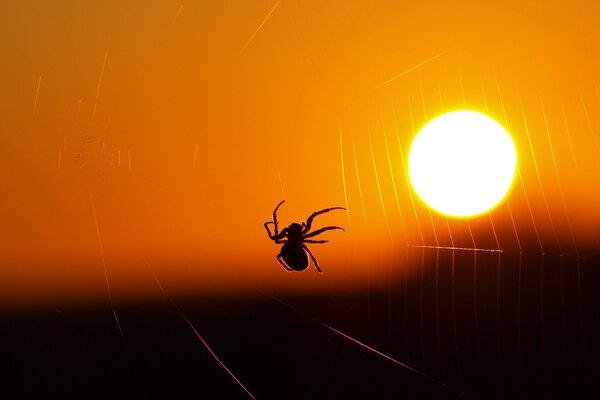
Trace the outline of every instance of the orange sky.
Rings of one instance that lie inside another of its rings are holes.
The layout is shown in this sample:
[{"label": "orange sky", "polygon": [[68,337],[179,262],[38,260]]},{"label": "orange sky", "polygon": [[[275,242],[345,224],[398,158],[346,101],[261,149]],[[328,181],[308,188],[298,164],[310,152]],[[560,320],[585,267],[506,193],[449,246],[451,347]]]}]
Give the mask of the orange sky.
[{"label": "orange sky", "polygon": [[[478,247],[496,247],[492,223],[503,249],[518,250],[513,219],[523,248],[539,252],[538,235],[546,252],[572,254],[597,247],[600,191],[596,182],[600,171],[600,54],[598,50],[600,6],[591,1],[503,1],[490,5],[480,1],[377,2],[359,1],[297,2],[282,0],[273,11],[276,1],[146,1],[143,6],[116,1],[19,1],[0,4],[1,53],[0,90],[0,179],[4,189],[0,204],[0,299],[5,305],[65,296],[82,299],[105,295],[101,245],[115,297],[152,293],[154,283],[143,261],[144,255],[172,288],[199,293],[276,285],[285,289],[324,290],[334,286],[349,287],[368,273],[376,276],[410,244],[474,246],[467,228],[472,227]],[[416,130],[441,112],[466,108],[485,112],[506,127],[516,141],[520,173],[507,200],[491,213],[469,221],[444,219],[411,197],[403,165]],[[335,211],[315,223],[344,225],[349,231],[326,233],[331,243],[313,248],[326,273],[285,274],[274,258],[278,251],[261,226],[284,196],[280,222],[303,221],[313,210],[348,205],[348,214]],[[97,235],[90,192],[93,196],[101,243]],[[342,155],[347,195],[342,179]]]}]

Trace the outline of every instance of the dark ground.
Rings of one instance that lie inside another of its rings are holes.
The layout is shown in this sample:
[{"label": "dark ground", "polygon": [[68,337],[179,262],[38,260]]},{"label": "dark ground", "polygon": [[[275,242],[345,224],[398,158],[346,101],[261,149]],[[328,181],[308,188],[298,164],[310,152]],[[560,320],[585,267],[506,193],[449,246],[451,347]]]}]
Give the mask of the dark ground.
[{"label": "dark ground", "polygon": [[[363,398],[368,399],[435,399],[466,398],[593,398],[598,396],[600,341],[597,312],[600,301],[600,262],[594,260],[524,255],[519,266],[519,254],[502,254],[498,276],[498,254],[477,254],[475,292],[473,252],[455,252],[454,313],[452,305],[452,251],[425,250],[423,280],[418,276],[406,287],[401,280],[393,281],[390,289],[357,290],[353,295],[330,294],[322,296],[288,297],[258,293],[237,297],[205,299],[175,299],[178,305],[215,352],[257,399]],[[4,313],[0,318],[0,398],[246,398],[245,392],[212,357],[168,298],[158,299],[153,302],[115,305],[130,352],[130,360],[108,305]],[[430,376],[425,378],[345,338],[302,312],[335,328]],[[436,297],[436,256],[439,260],[438,288]]]}]

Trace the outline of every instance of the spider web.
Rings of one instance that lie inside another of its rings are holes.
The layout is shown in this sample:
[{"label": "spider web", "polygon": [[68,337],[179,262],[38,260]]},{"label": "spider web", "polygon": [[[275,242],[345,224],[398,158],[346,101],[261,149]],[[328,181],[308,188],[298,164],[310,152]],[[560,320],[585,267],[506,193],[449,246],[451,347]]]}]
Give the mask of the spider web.
[{"label": "spider web", "polygon": [[[398,99],[388,93],[371,101],[382,105],[379,110],[367,111],[361,127],[356,130],[359,120],[346,123],[347,129],[341,128],[340,141],[345,195],[349,210],[349,219],[355,227],[362,213],[365,225],[376,219],[397,233],[405,232],[406,248],[406,263],[391,263],[406,274],[403,287],[389,287],[388,353],[424,372],[475,397],[511,397],[516,395],[547,396],[558,393],[564,396],[582,395],[590,377],[588,334],[590,315],[585,313],[591,299],[585,276],[594,279],[594,266],[597,262],[597,238],[582,237],[575,232],[573,218],[562,181],[561,168],[578,170],[578,159],[571,135],[570,123],[562,103],[549,105],[540,98],[537,110],[526,110],[519,95],[515,94],[519,110],[509,118],[503,99],[508,91],[500,87],[497,77],[495,87],[485,87],[482,80],[478,101],[468,102],[461,73],[454,78],[460,83],[463,108],[474,108],[495,116],[510,132],[522,134],[520,158],[531,165],[535,173],[525,178],[521,164],[513,190],[499,209],[474,219],[453,220],[433,213],[414,198],[405,167],[410,136],[403,132],[415,132],[433,115],[446,111],[443,93],[438,76],[438,90],[429,90],[427,103],[422,80],[402,89],[406,99]],[[365,181],[369,179],[380,200],[379,215],[375,215],[376,202],[367,207],[363,198]],[[357,159],[355,151],[344,151],[344,145],[356,148],[355,142],[362,137],[362,147],[371,150],[371,160]],[[552,134],[546,109],[551,106],[561,111],[560,126],[554,122]],[[566,149],[558,149],[551,138],[560,131],[566,135],[569,145]],[[399,108],[404,110],[411,125],[398,127]],[[374,130],[382,137],[377,158],[373,152]],[[556,187],[557,199],[551,207],[546,186]],[[592,124],[588,117],[587,142],[596,142]],[[399,205],[398,190],[410,193],[410,200]],[[402,159],[402,168],[396,172],[389,162],[391,158]],[[437,96],[440,107],[432,111],[426,107]],[[537,135],[531,134],[530,119],[537,119]],[[579,93],[583,113],[589,116],[583,96]],[[397,141],[394,157],[390,157],[390,142]],[[353,180],[347,170],[363,171]],[[540,158],[547,160],[542,178]],[[427,80],[435,79],[435,73],[423,74]],[[387,197],[382,192],[381,185],[387,185]],[[377,348],[387,347],[382,338]],[[515,209],[520,209],[520,218],[515,217]],[[579,190],[586,192],[579,178]],[[395,211],[395,222],[389,216]],[[383,114],[394,116],[385,120]],[[554,177],[549,184],[547,176]]]},{"label": "spider web", "polygon": [[[251,397],[271,396],[268,386],[287,389],[286,397],[360,394],[366,397],[458,398],[503,397],[518,395],[583,395],[591,380],[586,305],[591,303],[585,276],[592,276],[598,254],[579,245],[564,192],[560,191],[558,211],[551,209],[538,165],[532,179],[519,172],[512,192],[500,209],[476,219],[451,220],[428,210],[412,194],[405,167],[409,138],[399,132],[416,132],[418,105],[422,106],[420,120],[444,109],[443,89],[437,87],[441,108],[429,111],[425,106],[423,85],[419,82],[414,93],[407,90],[403,109],[394,98],[377,113],[378,121],[349,134],[340,130],[341,160],[351,231],[373,234],[372,225],[388,226],[370,245],[392,254],[387,277],[368,277],[364,296],[352,300],[316,296],[312,301],[265,294],[263,300],[253,299],[267,308],[269,301],[280,305],[269,310],[278,323],[290,319],[286,330],[280,326],[277,334],[289,339],[289,344],[274,344],[276,334],[261,342],[250,329],[243,335],[252,345],[275,346],[290,358],[270,358],[286,365],[286,369],[298,375],[292,382],[268,367],[270,380],[254,375],[232,352],[233,344],[221,342],[214,330],[219,323],[189,304],[182,308],[171,299],[153,271],[154,279],[200,342],[245,394]],[[533,164],[542,152],[539,135],[534,139],[528,129],[529,118],[546,118],[543,107],[540,115],[526,112],[520,102],[516,120],[508,119],[499,83],[492,89],[481,86],[481,103],[486,112],[497,108],[507,129],[520,123]],[[551,136],[546,130],[548,150],[552,155],[551,169],[560,188],[560,164],[556,161]],[[243,351],[248,359],[269,358],[264,352],[249,350],[246,344]],[[305,359],[292,353],[285,346],[295,346],[304,340]],[[532,192],[537,182],[542,207],[533,207]],[[399,114],[408,112],[407,127],[398,127]],[[358,371],[377,369],[378,373],[358,377]],[[405,203],[398,200],[400,191],[411,193]],[[576,152],[570,147],[571,163],[577,164]],[[273,325],[273,321],[264,316],[262,328]],[[560,217],[567,234],[559,235]],[[490,99],[490,90],[496,90],[495,104]],[[391,159],[403,160],[395,170]],[[357,158],[358,146],[368,151]],[[470,107],[463,90],[463,106]],[[568,129],[568,121],[563,113],[564,129]],[[306,335],[316,341],[306,345]],[[528,218],[515,216],[525,210]],[[293,330],[302,330],[302,335],[294,335]],[[364,196],[367,190],[377,196]],[[463,85],[460,74],[455,78]],[[281,380],[274,385],[270,379]]]}]

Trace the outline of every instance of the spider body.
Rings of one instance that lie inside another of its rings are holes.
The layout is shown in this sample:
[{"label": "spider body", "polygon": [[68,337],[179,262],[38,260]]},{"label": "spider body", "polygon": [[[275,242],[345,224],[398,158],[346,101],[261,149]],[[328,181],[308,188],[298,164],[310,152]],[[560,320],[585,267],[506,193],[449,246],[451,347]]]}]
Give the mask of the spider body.
[{"label": "spider body", "polygon": [[[292,244],[288,242],[283,245],[280,253],[278,256],[278,261],[285,267],[286,265],[290,269],[296,271],[302,271],[306,269],[309,265],[308,256],[306,252],[303,247],[296,244]],[[283,261],[279,261],[280,257]]]},{"label": "spider body", "polygon": [[[278,244],[283,244],[280,252],[277,256],[278,262],[288,271],[302,271],[308,268],[309,262],[308,257],[309,255],[316,269],[322,274],[318,262],[310,250],[305,243],[327,243],[327,240],[314,240],[310,238],[329,230],[344,230],[343,228],[335,226],[328,226],[311,232],[312,222],[316,216],[336,209],[346,210],[342,207],[337,207],[329,208],[315,212],[309,216],[306,223],[299,224],[294,222],[280,232],[278,228],[277,211],[285,201],[285,199],[278,204],[273,213],[273,220],[263,223],[271,240]],[[269,229],[269,225],[274,225],[274,233]]]}]

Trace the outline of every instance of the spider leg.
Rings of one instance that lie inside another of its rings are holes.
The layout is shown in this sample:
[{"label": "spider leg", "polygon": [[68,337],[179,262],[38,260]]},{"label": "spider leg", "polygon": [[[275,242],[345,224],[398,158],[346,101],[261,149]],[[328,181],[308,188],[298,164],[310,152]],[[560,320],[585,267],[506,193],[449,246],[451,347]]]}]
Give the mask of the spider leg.
[{"label": "spider leg", "polygon": [[316,244],[321,243],[327,243],[330,241],[326,240],[312,240],[308,239],[310,240],[305,240],[302,242],[307,243],[312,243]]},{"label": "spider leg", "polygon": [[[282,200],[276,207],[273,212],[273,221],[268,221],[264,223],[264,226],[267,231],[269,238],[273,240],[277,243],[286,243],[280,240],[287,236],[288,229],[286,228],[280,233],[278,229],[277,212],[279,208],[286,200]],[[269,228],[270,223],[274,225],[274,233],[271,232]]]},{"label": "spider leg", "polygon": [[323,228],[322,228],[312,232],[308,233],[305,235],[304,236],[305,239],[308,238],[312,237],[329,230],[334,230],[338,229],[344,231],[345,231],[345,229],[341,227],[333,226],[328,226]]},{"label": "spider leg", "polygon": [[286,243],[280,240],[287,236],[288,228],[286,228],[279,233],[273,234],[271,232],[268,226],[271,224],[274,224],[274,222],[270,221],[264,223],[264,226],[268,233],[270,239],[274,240],[277,243]]},{"label": "spider leg", "polygon": [[264,226],[268,233],[268,236],[271,238],[273,235],[270,230],[268,226],[268,225],[273,224],[275,223],[271,221],[270,221],[264,223]]},{"label": "spider leg", "polygon": [[303,230],[303,234],[304,233],[308,232],[311,228],[312,222],[315,217],[321,214],[325,213],[338,209],[345,210],[345,208],[343,207],[331,207],[333,208],[328,208],[315,212],[308,217],[307,221]]},{"label": "spider leg", "polygon": [[319,266],[319,265],[315,257],[306,245],[303,244],[302,247],[303,247],[305,251],[307,251],[314,265],[319,272],[319,273],[323,273]]},{"label": "spider leg", "polygon": [[273,212],[273,222],[274,226],[275,236],[277,236],[279,235],[278,228],[277,216],[277,212],[279,208],[285,201],[286,200],[282,200],[276,207]]},{"label": "spider leg", "polygon": [[277,259],[280,264],[288,271],[292,271],[292,269],[286,265],[282,258],[282,257],[281,253],[277,255]]}]

